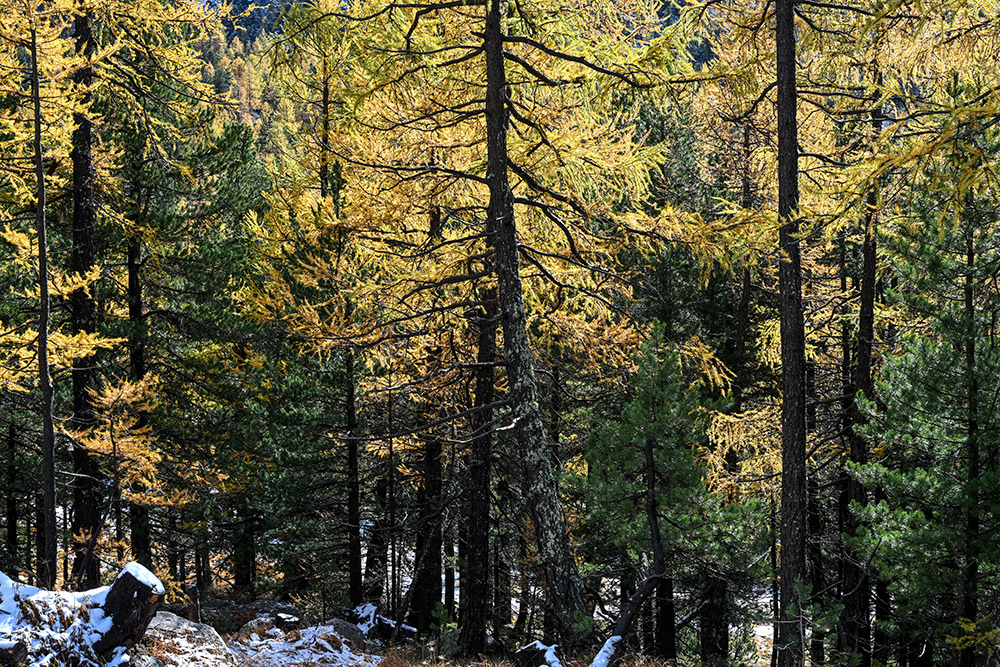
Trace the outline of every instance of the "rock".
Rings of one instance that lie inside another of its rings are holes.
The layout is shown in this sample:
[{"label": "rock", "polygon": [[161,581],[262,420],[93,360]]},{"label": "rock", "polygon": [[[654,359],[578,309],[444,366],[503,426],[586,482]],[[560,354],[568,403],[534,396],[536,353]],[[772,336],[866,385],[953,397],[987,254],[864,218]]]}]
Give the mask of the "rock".
[{"label": "rock", "polygon": [[325,625],[332,626],[337,633],[344,639],[350,642],[351,646],[356,650],[367,650],[367,639],[365,635],[358,626],[343,619],[336,618],[323,624]]},{"label": "rock", "polygon": [[10,642],[12,641],[4,641],[0,646],[0,665],[19,665],[25,662],[28,657],[28,650],[26,644],[22,641]]},{"label": "rock", "polygon": [[[207,625],[193,622],[169,612],[158,612],[147,628],[145,644],[156,645],[156,654],[167,656],[175,653],[189,660],[192,655],[210,661],[219,667],[235,667],[236,663],[232,652],[215,629]],[[190,664],[188,663],[172,662],[168,660],[167,664]],[[191,651],[191,645],[195,647],[194,655]]]},{"label": "rock", "polygon": [[288,633],[299,629],[301,620],[296,616],[284,613],[277,613],[273,620],[275,627],[284,632]]},{"label": "rock", "polygon": [[130,667],[165,667],[165,663],[161,660],[148,654],[144,649],[137,648],[129,653],[129,660],[127,664]]},{"label": "rock", "polygon": [[236,632],[248,622],[253,619],[257,618],[257,610],[248,605],[230,605],[218,609],[213,617],[208,616],[203,610],[203,620],[210,620],[212,627],[221,634],[230,634]]},{"label": "rock", "polygon": [[268,629],[273,626],[272,620],[265,618],[255,618],[248,622],[239,630],[238,634],[244,637],[248,637],[253,634],[260,636]]},{"label": "rock", "polygon": [[304,617],[303,613],[293,606],[272,600],[262,599],[250,603],[242,604],[235,604],[229,603],[218,606],[218,601],[208,600],[202,602],[201,609],[202,622],[212,625],[220,634],[231,634],[237,632],[247,623],[257,618],[268,618],[278,626],[277,615],[282,614],[295,617],[301,621]]}]

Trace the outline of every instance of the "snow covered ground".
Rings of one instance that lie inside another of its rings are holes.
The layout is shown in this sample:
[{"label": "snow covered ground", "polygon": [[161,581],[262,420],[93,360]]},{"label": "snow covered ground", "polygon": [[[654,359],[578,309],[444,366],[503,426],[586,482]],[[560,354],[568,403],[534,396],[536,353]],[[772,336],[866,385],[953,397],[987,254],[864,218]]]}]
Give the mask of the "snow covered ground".
[{"label": "snow covered ground", "polygon": [[[193,623],[169,613],[157,613],[140,645],[131,651],[131,658],[121,649],[115,649],[108,661],[97,656],[92,646],[111,628],[111,619],[104,617],[102,606],[108,591],[107,587],[79,593],[53,592],[19,583],[0,573],[0,649],[22,643],[28,648],[27,667],[60,667],[67,664],[82,667],[271,667],[295,666],[310,667],[377,667],[382,659],[356,650],[330,625],[283,631],[266,621],[257,622],[255,629],[241,631],[224,640],[209,626]],[[151,588],[162,591],[161,583],[145,570],[138,571],[125,569],[144,582],[150,577]]]},{"label": "snow covered ground", "polygon": [[117,650],[109,662],[100,662],[91,646],[111,628],[111,619],[104,616],[102,607],[109,587],[76,593],[54,592],[15,582],[0,572],[0,642],[11,645],[21,642],[27,647],[31,667],[44,667],[73,664],[79,667],[118,666],[125,664],[127,658],[122,650]]}]

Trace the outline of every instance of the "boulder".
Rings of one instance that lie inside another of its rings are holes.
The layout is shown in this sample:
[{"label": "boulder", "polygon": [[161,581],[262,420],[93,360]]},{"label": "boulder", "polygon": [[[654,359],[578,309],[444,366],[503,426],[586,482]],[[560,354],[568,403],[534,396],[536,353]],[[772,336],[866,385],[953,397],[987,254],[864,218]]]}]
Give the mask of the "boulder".
[{"label": "boulder", "polygon": [[355,624],[339,618],[336,618],[324,623],[323,625],[332,626],[337,633],[344,639],[350,642],[351,646],[356,650],[367,650],[367,638],[360,628]]},{"label": "boulder", "polygon": [[255,618],[248,622],[239,630],[238,634],[244,637],[248,637],[253,634],[257,634],[258,636],[262,636],[266,630],[273,626],[272,621],[266,618]]},{"label": "boulder", "polygon": [[237,632],[247,623],[257,618],[266,618],[280,627],[279,615],[282,614],[300,619],[305,619],[303,613],[293,606],[272,600],[262,599],[243,604],[236,604],[228,603],[219,605],[214,601],[203,601],[200,610],[203,623],[209,624],[221,634],[231,634]]},{"label": "boulder", "polygon": [[205,624],[192,622],[175,614],[167,612],[159,612],[151,621],[147,630],[145,643],[149,646],[155,645],[157,655],[167,657],[167,664],[189,664],[189,662],[177,662],[169,660],[170,655],[184,656],[183,660],[190,661],[193,657],[222,667],[235,667],[236,663],[232,652],[215,629]]},{"label": "boulder", "polygon": [[138,647],[129,653],[128,667],[165,667],[165,663],[161,660],[148,654],[144,649]]}]

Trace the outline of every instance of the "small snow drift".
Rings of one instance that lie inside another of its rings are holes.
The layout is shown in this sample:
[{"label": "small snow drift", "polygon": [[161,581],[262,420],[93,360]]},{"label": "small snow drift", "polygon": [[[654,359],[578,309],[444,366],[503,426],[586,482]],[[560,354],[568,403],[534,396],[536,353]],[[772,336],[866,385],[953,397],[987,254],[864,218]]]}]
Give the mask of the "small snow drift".
[{"label": "small snow drift", "polygon": [[141,638],[164,593],[163,584],[153,575],[138,563],[130,563],[120,574],[112,586],[78,593],[49,591],[19,583],[0,573],[0,646],[9,646],[13,652],[21,643],[28,654],[21,661],[33,666],[73,664],[83,667],[112,666],[123,665],[128,659],[124,651]]},{"label": "small snow drift", "polygon": [[256,667],[274,667],[308,665],[319,667],[377,667],[380,657],[353,652],[333,626],[325,625],[286,632],[274,627],[250,634],[230,643],[230,647],[241,665]]},{"label": "small snow drift", "polygon": [[548,646],[536,640],[522,647],[515,652],[514,657],[515,662],[518,667],[563,667],[556,654],[557,645]]}]

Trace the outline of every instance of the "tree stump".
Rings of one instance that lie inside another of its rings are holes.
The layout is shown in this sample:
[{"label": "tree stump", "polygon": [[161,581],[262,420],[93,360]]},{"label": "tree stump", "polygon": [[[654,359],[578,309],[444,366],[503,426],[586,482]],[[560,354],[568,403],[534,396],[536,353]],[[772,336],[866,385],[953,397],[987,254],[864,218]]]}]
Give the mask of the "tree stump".
[{"label": "tree stump", "polygon": [[20,666],[26,663],[28,655],[26,643],[20,642],[0,642],[0,665]]},{"label": "tree stump", "polygon": [[92,647],[98,655],[107,656],[115,648],[121,646],[131,648],[141,639],[162,601],[165,591],[161,582],[143,566],[133,562],[128,564],[108,590],[102,607],[105,619],[110,619],[110,627]]}]

